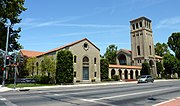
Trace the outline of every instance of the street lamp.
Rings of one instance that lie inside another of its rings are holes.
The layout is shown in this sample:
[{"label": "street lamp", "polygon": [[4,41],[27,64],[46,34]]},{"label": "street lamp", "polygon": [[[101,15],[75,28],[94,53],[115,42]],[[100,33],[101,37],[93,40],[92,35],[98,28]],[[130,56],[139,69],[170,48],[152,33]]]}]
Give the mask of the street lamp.
[{"label": "street lamp", "polygon": [[5,70],[3,72],[3,80],[2,78],[3,82],[2,80],[2,86],[5,86],[5,82],[6,70],[6,59],[8,52],[8,48],[9,34],[9,30],[10,24],[4,24],[1,20],[0,22],[3,23],[6,27],[7,25],[7,31],[6,44],[5,54],[4,63],[4,68]]}]

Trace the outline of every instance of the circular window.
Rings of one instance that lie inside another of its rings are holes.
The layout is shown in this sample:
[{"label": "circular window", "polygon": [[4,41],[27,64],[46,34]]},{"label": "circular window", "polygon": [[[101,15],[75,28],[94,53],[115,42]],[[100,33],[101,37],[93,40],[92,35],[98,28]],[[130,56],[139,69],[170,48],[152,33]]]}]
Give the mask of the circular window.
[{"label": "circular window", "polygon": [[89,48],[88,44],[86,43],[85,42],[83,46],[84,50],[88,50]]}]

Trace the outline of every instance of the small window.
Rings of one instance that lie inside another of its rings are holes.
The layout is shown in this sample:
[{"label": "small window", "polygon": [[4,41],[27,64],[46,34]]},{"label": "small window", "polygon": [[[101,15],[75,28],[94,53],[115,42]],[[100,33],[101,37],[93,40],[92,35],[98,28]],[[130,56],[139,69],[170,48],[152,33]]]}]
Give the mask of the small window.
[{"label": "small window", "polygon": [[94,77],[96,77],[96,72],[94,72]]},{"label": "small window", "polygon": [[76,72],[74,72],[74,77],[76,77]]},{"label": "small window", "polygon": [[74,63],[76,63],[76,61],[77,57],[75,55],[74,57]]},{"label": "small window", "polygon": [[139,36],[139,33],[137,33],[136,36]]},{"label": "small window", "polygon": [[140,46],[137,46],[138,55],[140,55]]},{"label": "small window", "polygon": [[94,58],[94,64],[96,64],[96,58]]},{"label": "small window", "polygon": [[152,55],[151,46],[149,46],[149,50],[151,56]]},{"label": "small window", "polygon": [[140,24],[140,27],[142,27],[142,22],[138,23]]},{"label": "small window", "polygon": [[136,25],[137,30],[139,27],[137,22]]},{"label": "small window", "polygon": [[83,48],[85,49],[83,50],[88,50],[89,48],[88,43],[84,43]]},{"label": "small window", "polygon": [[132,28],[133,26],[133,30],[135,30],[135,25],[133,23]]}]

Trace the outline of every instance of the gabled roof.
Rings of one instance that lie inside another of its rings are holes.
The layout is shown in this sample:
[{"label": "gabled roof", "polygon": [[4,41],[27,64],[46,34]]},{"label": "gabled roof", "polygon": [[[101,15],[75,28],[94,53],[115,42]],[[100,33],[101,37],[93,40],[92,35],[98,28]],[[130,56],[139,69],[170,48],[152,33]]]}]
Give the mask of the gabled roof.
[{"label": "gabled roof", "polygon": [[139,66],[133,66],[121,65],[111,65],[110,63],[109,68],[117,68],[130,69],[141,69],[143,67]]},{"label": "gabled roof", "polygon": [[130,50],[125,49],[120,49],[118,52],[117,50],[117,54],[121,53],[119,52],[123,52],[130,55],[132,54],[132,51]]},{"label": "gabled roof", "polygon": [[28,50],[20,50],[20,51],[23,56],[30,57],[35,57],[39,55],[45,53],[43,52],[34,51]]},{"label": "gabled roof", "polygon": [[93,45],[94,47],[100,51],[100,49],[91,42],[86,38],[85,37],[84,39],[74,42],[64,46],[61,46],[57,48],[51,50],[37,56],[39,56],[44,55],[50,53],[63,49],[67,47],[69,47],[81,42],[86,40],[87,41]]}]

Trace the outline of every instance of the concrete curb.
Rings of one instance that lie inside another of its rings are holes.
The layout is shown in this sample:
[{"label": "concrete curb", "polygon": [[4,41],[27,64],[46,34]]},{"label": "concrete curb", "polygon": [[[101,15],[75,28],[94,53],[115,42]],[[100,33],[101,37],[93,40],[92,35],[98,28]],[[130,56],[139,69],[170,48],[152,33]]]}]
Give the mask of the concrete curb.
[{"label": "concrete curb", "polygon": [[[62,85],[48,86],[33,87],[15,88],[17,89],[12,88],[2,87],[0,85],[0,92],[4,92],[12,90],[21,91],[27,91],[33,89],[31,90],[36,89],[40,89],[55,88],[64,88],[68,87],[66,88],[73,87],[83,87],[88,86],[86,87],[91,86],[98,86],[111,85],[115,85],[128,84],[137,83],[137,81],[133,81],[129,82],[104,82],[98,83],[86,84],[82,84],[68,85]],[[162,79],[164,80],[155,80],[155,82],[168,81],[174,81],[179,79],[174,79],[166,80]]]}]

